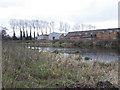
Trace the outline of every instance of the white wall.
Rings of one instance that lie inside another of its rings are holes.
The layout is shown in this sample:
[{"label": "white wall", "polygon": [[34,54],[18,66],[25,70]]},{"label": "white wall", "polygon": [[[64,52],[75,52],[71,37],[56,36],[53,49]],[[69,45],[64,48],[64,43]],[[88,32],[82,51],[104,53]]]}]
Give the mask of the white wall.
[{"label": "white wall", "polygon": [[59,37],[63,34],[54,32],[52,33],[50,33],[49,36],[49,40],[53,40],[53,36],[54,38],[54,40],[59,40]]},{"label": "white wall", "polygon": [[42,35],[41,35],[37,37],[37,40],[41,40],[45,39],[48,40],[48,36]]}]

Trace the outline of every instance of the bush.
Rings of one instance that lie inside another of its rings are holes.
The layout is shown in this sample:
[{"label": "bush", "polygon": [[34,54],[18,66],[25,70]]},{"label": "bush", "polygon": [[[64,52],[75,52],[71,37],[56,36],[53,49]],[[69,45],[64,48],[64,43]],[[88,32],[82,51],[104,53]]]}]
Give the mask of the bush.
[{"label": "bush", "polygon": [[85,57],[85,60],[90,60],[90,57]]},{"label": "bush", "polygon": [[71,43],[63,43],[62,42],[61,47],[71,47]]},{"label": "bush", "polygon": [[55,42],[53,45],[53,47],[60,47],[60,43],[59,42]]},{"label": "bush", "polygon": [[55,50],[52,52],[58,54],[60,52],[57,50]]},{"label": "bush", "polygon": [[75,53],[80,53],[80,51],[75,51]]}]

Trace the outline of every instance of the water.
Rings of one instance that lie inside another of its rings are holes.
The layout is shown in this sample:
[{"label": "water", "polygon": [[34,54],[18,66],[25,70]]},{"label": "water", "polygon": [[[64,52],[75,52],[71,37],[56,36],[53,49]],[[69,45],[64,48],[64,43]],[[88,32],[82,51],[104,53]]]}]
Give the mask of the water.
[{"label": "water", "polygon": [[30,46],[27,48],[36,49],[40,51],[38,52],[43,51],[48,51],[61,50],[68,51],[66,50],[71,51],[80,51],[80,53],[75,54],[77,53],[72,54],[64,53],[59,53],[64,56],[75,55],[73,54],[78,55],[79,55],[83,57],[90,57],[91,60],[98,60],[107,61],[118,60],[119,57],[120,59],[120,56],[118,56],[118,51],[114,49],[108,49],[94,48],[63,48],[49,47],[30,47]]}]

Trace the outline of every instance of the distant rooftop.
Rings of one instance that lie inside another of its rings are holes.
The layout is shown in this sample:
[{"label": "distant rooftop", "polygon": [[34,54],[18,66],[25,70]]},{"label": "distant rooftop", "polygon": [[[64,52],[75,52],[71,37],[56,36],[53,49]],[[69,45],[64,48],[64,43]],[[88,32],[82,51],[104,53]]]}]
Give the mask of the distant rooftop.
[{"label": "distant rooftop", "polygon": [[92,30],[80,31],[73,31],[68,33],[70,33],[83,32],[87,32],[94,31],[92,32],[97,31],[99,31],[97,32],[101,31],[114,30],[118,30],[119,29],[120,31],[120,28],[110,28],[106,29],[98,29]]}]

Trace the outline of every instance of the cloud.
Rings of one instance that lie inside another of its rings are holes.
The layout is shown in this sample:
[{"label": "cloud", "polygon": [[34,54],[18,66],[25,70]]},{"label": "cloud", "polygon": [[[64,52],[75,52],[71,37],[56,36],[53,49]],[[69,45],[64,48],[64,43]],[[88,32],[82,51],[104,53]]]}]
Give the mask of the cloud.
[{"label": "cloud", "polygon": [[94,22],[98,21],[101,22],[111,20],[117,19],[116,20],[118,19],[118,7],[117,3],[118,5],[117,1],[116,3],[111,0],[105,3],[98,1],[100,2],[95,2],[95,1],[90,4],[88,5],[90,6],[86,6],[86,8],[80,11],[78,11],[79,13],[76,12],[70,19],[75,22]]},{"label": "cloud", "polygon": [[[101,23],[106,22],[103,24],[107,24],[107,22],[111,22],[112,23],[112,21],[117,22],[118,12],[118,0],[0,0],[0,10],[2,14],[0,14],[0,24],[2,25],[4,24],[9,25],[8,20],[12,18],[21,19],[40,19],[54,21],[61,21],[73,23],[93,23],[97,22]],[[116,26],[116,23],[113,23],[114,24],[110,26],[112,27]],[[98,23],[97,25],[99,25]],[[107,28],[107,25],[106,26]]]},{"label": "cloud", "polygon": [[23,6],[24,2],[23,4],[24,0],[0,0],[0,8],[4,8],[15,7]]}]

